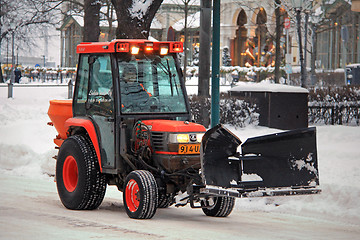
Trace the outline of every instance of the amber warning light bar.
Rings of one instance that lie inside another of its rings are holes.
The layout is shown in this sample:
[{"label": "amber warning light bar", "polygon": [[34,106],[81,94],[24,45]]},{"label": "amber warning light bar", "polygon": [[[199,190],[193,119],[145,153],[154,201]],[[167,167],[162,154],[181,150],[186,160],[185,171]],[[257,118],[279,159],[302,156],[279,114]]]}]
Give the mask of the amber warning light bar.
[{"label": "amber warning light bar", "polygon": [[140,53],[140,52],[144,52],[146,54],[150,54],[154,52],[159,52],[161,56],[162,55],[166,55],[169,53],[178,53],[183,52],[183,43],[181,42],[148,42],[138,43],[134,42],[124,43],[117,42],[116,44],[115,42],[115,52],[129,52],[134,55],[136,55]]},{"label": "amber warning light bar", "polygon": [[170,53],[178,53],[183,52],[183,42],[157,42],[149,41],[145,39],[120,39],[122,40],[117,39],[110,42],[88,42],[80,43],[77,47],[77,53],[109,53],[113,52],[126,53],[130,53],[136,55],[142,52],[146,54],[158,53],[161,55],[166,55]]}]

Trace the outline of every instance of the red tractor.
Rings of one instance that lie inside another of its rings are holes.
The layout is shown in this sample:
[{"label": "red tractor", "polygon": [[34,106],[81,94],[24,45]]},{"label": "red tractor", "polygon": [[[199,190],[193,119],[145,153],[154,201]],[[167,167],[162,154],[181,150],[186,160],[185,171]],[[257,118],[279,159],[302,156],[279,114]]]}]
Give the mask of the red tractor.
[{"label": "red tractor", "polygon": [[[225,217],[230,214],[234,206],[234,197],[247,196],[255,191],[263,195],[280,194],[318,193],[318,178],[315,129],[310,128],[250,139],[241,145],[241,154],[236,152],[241,141],[220,124],[207,132],[204,126],[191,122],[191,115],[183,76],[176,54],[183,51],[182,42],[154,42],[146,40],[115,40],[111,42],[82,43],[77,46],[79,59],[73,100],[50,100],[49,117],[59,133],[54,141],[59,148],[56,166],[56,182],[59,196],[64,206],[70,209],[97,209],[103,200],[107,185],[116,185],[119,190],[123,192],[123,200],[128,217],[139,219],[148,219],[153,217],[157,208],[165,208],[175,203],[179,206],[190,203],[191,207],[202,208],[204,213],[209,216]],[[247,176],[257,176],[256,181],[249,180]]]}]

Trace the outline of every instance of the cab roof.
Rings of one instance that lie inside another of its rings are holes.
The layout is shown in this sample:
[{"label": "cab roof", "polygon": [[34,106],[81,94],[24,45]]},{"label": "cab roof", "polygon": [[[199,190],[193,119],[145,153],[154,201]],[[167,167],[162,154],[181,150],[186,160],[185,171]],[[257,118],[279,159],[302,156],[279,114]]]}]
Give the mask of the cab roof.
[{"label": "cab roof", "polygon": [[168,48],[168,53],[174,53],[183,52],[183,42],[165,41],[152,41],[145,39],[117,39],[110,42],[83,42],[77,45],[77,54],[84,53],[103,53],[126,52],[130,52],[131,47],[138,47],[143,50],[151,49],[151,51],[158,51],[162,48]]}]

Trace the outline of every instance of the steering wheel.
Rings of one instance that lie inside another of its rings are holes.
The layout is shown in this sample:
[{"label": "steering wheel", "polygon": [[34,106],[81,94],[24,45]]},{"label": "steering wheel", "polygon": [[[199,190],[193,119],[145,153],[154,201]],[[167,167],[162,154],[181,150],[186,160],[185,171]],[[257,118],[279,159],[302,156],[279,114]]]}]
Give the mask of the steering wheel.
[{"label": "steering wheel", "polygon": [[151,105],[158,105],[159,107],[160,103],[160,102],[158,98],[156,97],[152,97],[154,96],[151,97],[148,99],[148,103]]}]

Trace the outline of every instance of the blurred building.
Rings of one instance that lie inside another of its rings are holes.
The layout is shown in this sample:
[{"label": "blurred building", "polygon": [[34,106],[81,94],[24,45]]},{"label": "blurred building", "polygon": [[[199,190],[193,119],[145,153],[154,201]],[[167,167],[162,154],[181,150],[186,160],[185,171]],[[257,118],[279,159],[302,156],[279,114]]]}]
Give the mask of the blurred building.
[{"label": "blurred building", "polygon": [[359,1],[353,1],[354,7],[352,7],[351,2],[344,0],[336,0],[334,1],[324,1],[321,6],[321,16],[322,18],[316,26],[317,42],[317,67],[324,69],[330,69],[343,68],[345,65],[353,63],[360,63],[360,18]]},{"label": "blurred building", "polygon": [[[63,3],[63,12],[66,12],[63,19],[62,24],[58,29],[61,33],[61,66],[66,67],[72,67],[76,66],[77,62],[76,46],[82,41],[83,28],[84,26],[83,13],[77,4],[70,2]],[[164,0],[151,25],[150,36],[158,40],[180,40],[184,41],[184,26],[181,20],[185,17],[183,2],[182,0]],[[192,25],[194,21],[199,21],[199,18],[195,19],[193,15],[200,11],[200,0],[192,0],[188,6],[189,24],[189,44],[192,45],[198,43],[199,29],[199,22],[196,26]],[[109,11],[113,11],[113,20],[100,20],[100,32],[99,41],[110,41],[115,38],[115,32],[117,25],[115,10],[111,8]],[[106,6],[103,6],[102,11],[107,12],[108,10]]]},{"label": "blurred building", "polygon": [[[335,69],[343,66],[343,63],[360,63],[360,21],[359,4],[360,0],[355,0],[352,4],[347,0],[317,0],[304,7],[302,14],[302,31],[303,39],[307,34],[307,67],[311,66],[311,53],[316,50],[316,67],[326,69]],[[275,29],[276,25],[274,0],[257,1],[247,0],[242,1],[230,0],[221,0],[221,21],[220,42],[221,48],[227,47],[230,51],[231,64],[235,66],[273,66],[275,58]],[[153,20],[151,25],[150,36],[157,40],[171,40],[184,41],[185,29],[186,27],[188,34],[188,47],[190,62],[194,48],[198,47],[199,41],[200,13],[200,0],[189,1],[186,14],[183,0],[164,0]],[[61,66],[68,67],[75,67],[77,62],[76,45],[82,41],[83,18],[81,9],[73,3],[66,3],[63,12],[67,12],[59,29],[61,33]],[[299,65],[298,46],[295,17],[292,6],[285,2],[280,6],[280,21],[281,25],[280,48],[282,59],[285,60],[285,53],[289,53],[290,64],[294,66]],[[112,20],[100,22],[101,33],[98,41],[109,41],[115,37],[115,30],[117,26],[116,15],[114,12]],[[286,18],[290,18],[291,26],[289,30],[289,49],[286,49],[286,36],[284,28],[284,22]],[[308,33],[304,32],[304,15],[309,14]],[[185,27],[185,16],[187,16],[187,26]],[[342,36],[342,32],[346,32],[346,36]]]}]

